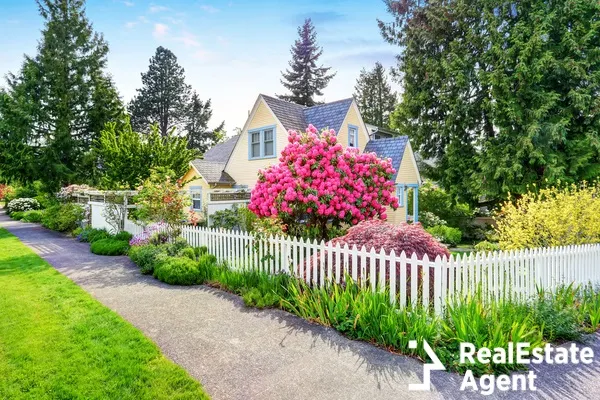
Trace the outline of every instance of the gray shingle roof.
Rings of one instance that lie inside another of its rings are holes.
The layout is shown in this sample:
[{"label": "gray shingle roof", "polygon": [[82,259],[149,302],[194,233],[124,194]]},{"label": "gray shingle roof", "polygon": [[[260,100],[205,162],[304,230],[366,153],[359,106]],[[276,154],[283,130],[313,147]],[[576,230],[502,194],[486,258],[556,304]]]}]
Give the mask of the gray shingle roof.
[{"label": "gray shingle roof", "polygon": [[209,161],[201,159],[196,159],[191,162],[196,169],[204,178],[209,184],[217,183],[226,184],[235,184],[235,180],[228,174],[224,170],[226,163],[224,162]]},{"label": "gray shingle roof", "polygon": [[282,124],[286,130],[304,131],[306,129],[307,125],[303,112],[306,107],[301,105],[278,99],[265,95],[261,95],[269,107]]},{"label": "gray shingle roof", "polygon": [[239,135],[237,135],[224,142],[216,145],[205,152],[203,159],[207,161],[213,161],[226,163],[228,160],[239,138]]},{"label": "gray shingle roof", "polygon": [[311,107],[307,107],[265,95],[261,95],[267,104],[282,124],[286,130],[304,131],[310,123],[320,131],[327,128],[334,129],[336,133],[340,131],[344,119],[352,102],[352,98],[332,102]]},{"label": "gray shingle roof", "polygon": [[352,102],[352,98],[346,99],[311,107],[304,110],[304,114],[307,124],[311,124],[316,127],[320,132],[323,129],[334,129],[337,134],[341,129],[342,124],[348,112],[348,110]]},{"label": "gray shingle roof", "polygon": [[398,136],[391,138],[386,138],[374,140],[373,139],[368,142],[365,148],[364,152],[374,152],[378,157],[383,159],[390,158],[392,161],[392,165],[396,172],[393,176],[393,181],[395,181],[397,176],[406,146],[408,142],[408,136]]}]

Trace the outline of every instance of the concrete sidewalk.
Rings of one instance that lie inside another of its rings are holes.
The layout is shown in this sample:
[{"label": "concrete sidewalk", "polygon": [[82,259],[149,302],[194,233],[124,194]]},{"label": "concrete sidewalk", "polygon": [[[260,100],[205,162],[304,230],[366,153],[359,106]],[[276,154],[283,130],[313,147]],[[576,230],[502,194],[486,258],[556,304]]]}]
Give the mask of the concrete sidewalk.
[{"label": "concrete sidewalk", "polygon": [[[600,398],[600,364],[598,356],[592,366],[537,366],[538,393],[510,392],[486,397],[459,391],[463,376],[444,372],[432,372],[432,392],[408,392],[408,383],[421,383],[423,364],[417,360],[393,354],[369,344],[346,339],[332,329],[312,324],[280,310],[258,310],[246,308],[239,297],[207,287],[175,287],[164,284],[148,276],[143,276],[127,257],[104,257],[90,253],[88,245],[36,225],[12,221],[3,212],[0,216],[0,225],[14,234],[62,273],[67,276],[105,305],[118,313],[150,337],[167,356],[187,370],[204,385],[207,392],[215,399],[383,399],[544,398],[569,399]],[[600,356],[600,341],[596,336],[592,344],[596,353]]]}]

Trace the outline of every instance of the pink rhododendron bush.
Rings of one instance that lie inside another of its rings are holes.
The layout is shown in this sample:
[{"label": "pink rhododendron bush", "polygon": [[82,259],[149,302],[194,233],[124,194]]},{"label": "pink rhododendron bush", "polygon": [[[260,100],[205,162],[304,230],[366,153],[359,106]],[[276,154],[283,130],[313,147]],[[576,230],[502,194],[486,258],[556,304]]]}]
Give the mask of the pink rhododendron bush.
[{"label": "pink rhododendron bush", "polygon": [[376,218],[386,220],[386,205],[396,209],[399,201],[395,196],[395,185],[391,180],[395,171],[390,161],[380,159],[373,153],[360,153],[358,149],[344,148],[338,142],[334,130],[326,131],[319,134],[316,128],[310,124],[305,134],[289,130],[288,144],[282,152],[279,163],[259,172],[259,180],[252,193],[249,209],[261,217],[276,217],[291,227],[300,224],[319,229],[321,238],[326,238],[328,224],[338,227],[342,224],[355,225],[359,222]]},{"label": "pink rhododendron bush", "polygon": [[[382,221],[374,220],[363,222],[349,229],[346,235],[331,240],[332,245],[339,245],[342,249],[346,244],[350,250],[355,246],[360,251],[363,247],[367,251],[374,249],[378,254],[382,248],[389,255],[393,249],[396,256],[400,256],[404,252],[409,260],[414,253],[420,261],[426,254],[432,262],[437,256],[444,257],[450,257],[448,249],[440,243],[418,223],[414,224],[403,223],[399,225],[395,225]],[[319,279],[319,270],[313,266],[317,265],[310,260],[305,263],[305,268],[311,267],[311,280]],[[350,256],[347,264],[339,267],[344,274],[351,274],[352,268],[352,260]],[[407,263],[405,268],[408,280],[407,287],[407,295],[410,296],[411,264]],[[365,278],[370,279],[370,257],[365,257],[365,270],[367,274]],[[434,271],[430,268],[430,296],[433,296]],[[386,262],[385,269],[386,281],[389,281],[390,269],[390,262]],[[398,285],[401,267],[400,263],[396,263],[396,281]],[[360,258],[356,267],[358,278],[362,280]],[[376,259],[376,279],[380,274],[381,263]],[[423,268],[419,266],[418,277],[419,287],[422,281]],[[328,259],[326,251],[324,255],[319,254],[318,259],[324,258],[326,270]],[[336,257],[332,256],[333,270],[337,270]]]}]

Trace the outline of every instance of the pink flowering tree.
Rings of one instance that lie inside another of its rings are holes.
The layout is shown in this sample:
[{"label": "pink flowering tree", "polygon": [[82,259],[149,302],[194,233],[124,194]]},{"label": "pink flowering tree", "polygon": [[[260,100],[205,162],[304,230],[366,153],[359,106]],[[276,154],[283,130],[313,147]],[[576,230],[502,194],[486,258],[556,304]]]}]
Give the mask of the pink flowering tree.
[{"label": "pink flowering tree", "polygon": [[319,134],[315,126],[309,125],[305,134],[289,130],[288,144],[282,152],[279,163],[259,172],[258,182],[252,192],[250,204],[248,208],[260,217],[276,217],[291,228],[300,225],[319,230],[316,236],[327,239],[328,226],[339,227],[342,223],[354,225],[362,221],[378,218],[382,220],[386,219],[386,205],[396,210],[399,200],[394,196],[395,186],[391,179],[395,171],[390,161],[380,159],[373,153],[360,153],[358,149],[344,148],[338,142],[334,130],[326,131]]}]

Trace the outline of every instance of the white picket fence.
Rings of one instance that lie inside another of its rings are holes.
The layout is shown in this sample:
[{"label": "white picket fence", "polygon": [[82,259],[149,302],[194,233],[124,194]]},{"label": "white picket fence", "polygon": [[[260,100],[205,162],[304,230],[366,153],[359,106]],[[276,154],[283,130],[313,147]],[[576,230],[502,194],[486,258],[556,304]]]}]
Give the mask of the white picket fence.
[{"label": "white picket fence", "polygon": [[300,278],[312,285],[322,287],[331,282],[341,283],[347,275],[364,287],[376,291],[389,291],[390,300],[403,307],[410,303],[431,307],[439,314],[449,298],[460,298],[477,293],[485,299],[514,299],[527,300],[537,293],[538,288],[553,290],[563,284],[588,285],[600,285],[600,244],[472,254],[468,256],[454,256],[429,260],[426,254],[421,260],[415,255],[387,253],[381,250],[334,245],[329,243],[277,236],[260,240],[249,233],[188,226],[181,226],[181,236],[193,246],[207,246],[209,252],[232,268],[249,270],[256,269],[272,274],[287,273]]}]

